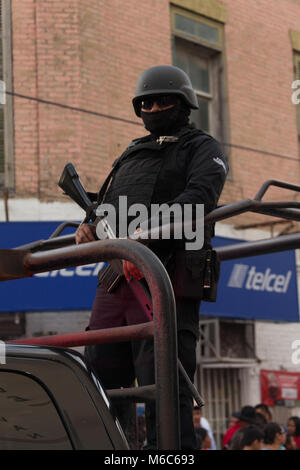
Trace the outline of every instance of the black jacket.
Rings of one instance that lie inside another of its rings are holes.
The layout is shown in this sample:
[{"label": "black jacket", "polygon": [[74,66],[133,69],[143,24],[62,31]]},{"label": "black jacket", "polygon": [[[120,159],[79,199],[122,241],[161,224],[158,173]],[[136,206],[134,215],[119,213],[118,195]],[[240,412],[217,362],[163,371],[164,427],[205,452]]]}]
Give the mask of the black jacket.
[{"label": "black jacket", "polygon": [[191,126],[188,126],[175,136],[179,141],[158,143],[156,138],[151,135],[133,141],[123,154],[114,163],[115,169],[111,183],[104,199],[105,203],[117,204],[117,200],[120,195],[128,195],[128,203],[142,202],[147,204],[160,203],[204,204],[206,214],[213,210],[217,205],[228,171],[228,164],[220,145],[213,137]]},{"label": "black jacket", "polygon": [[[135,203],[142,203],[150,209],[151,204],[159,204],[166,203],[170,206],[174,203],[185,204],[204,204],[205,215],[216,208],[228,171],[228,164],[220,145],[213,137],[189,125],[176,134],[173,139],[160,140],[151,135],[134,140],[114,164],[111,180],[102,202],[114,205],[118,214],[118,199],[122,194],[127,196],[129,206]],[[169,257],[170,252],[174,251],[174,245],[165,242],[151,245],[152,250],[164,261]],[[201,253],[188,253],[188,261],[179,261],[182,263],[204,265],[205,260],[200,261],[199,256],[203,258],[205,254],[203,249]],[[204,248],[210,248],[210,236],[206,234],[206,243]],[[102,187],[100,202],[104,192]]]}]

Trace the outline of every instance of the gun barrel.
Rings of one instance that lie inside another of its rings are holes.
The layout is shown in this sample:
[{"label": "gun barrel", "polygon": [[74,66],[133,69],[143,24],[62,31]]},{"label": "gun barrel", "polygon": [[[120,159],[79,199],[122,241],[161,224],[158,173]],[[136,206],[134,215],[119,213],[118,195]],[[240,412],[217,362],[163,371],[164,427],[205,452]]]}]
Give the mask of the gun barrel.
[{"label": "gun barrel", "polygon": [[86,212],[85,222],[90,220],[94,221],[96,218],[95,208],[93,204],[83,186],[79,178],[77,171],[72,163],[65,164],[65,166],[59,181],[58,184],[61,189]]}]

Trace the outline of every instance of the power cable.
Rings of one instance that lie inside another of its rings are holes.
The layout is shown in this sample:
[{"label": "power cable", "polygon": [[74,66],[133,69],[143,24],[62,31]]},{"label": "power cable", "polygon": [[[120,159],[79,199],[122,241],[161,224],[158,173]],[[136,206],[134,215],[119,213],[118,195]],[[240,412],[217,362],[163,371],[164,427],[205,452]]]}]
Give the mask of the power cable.
[{"label": "power cable", "polygon": [[289,156],[271,152],[266,151],[249,147],[235,144],[225,143],[220,142],[221,144],[225,146],[229,146],[235,148],[249,151],[266,155],[276,157],[294,161],[300,161],[298,160],[300,159]]},{"label": "power cable", "polygon": [[135,121],[106,114],[82,108],[75,107],[68,105],[51,101],[46,100],[39,98],[29,96],[20,94],[18,93],[6,91],[7,94],[21,98],[37,102],[43,103],[43,104],[55,106],[67,109],[74,111],[81,112],[106,118],[123,122],[136,125],[141,126],[141,124]]},{"label": "power cable", "polygon": [[[80,112],[97,116],[138,126],[142,126],[139,122],[107,114],[68,105],[56,102],[34,97],[29,96],[9,91],[6,91],[6,94],[33,101],[45,104],[59,107],[73,111]],[[240,145],[224,142],[219,142],[224,146],[230,147],[253,152],[261,154],[279,158],[298,162],[300,159],[289,156],[267,151]]]}]

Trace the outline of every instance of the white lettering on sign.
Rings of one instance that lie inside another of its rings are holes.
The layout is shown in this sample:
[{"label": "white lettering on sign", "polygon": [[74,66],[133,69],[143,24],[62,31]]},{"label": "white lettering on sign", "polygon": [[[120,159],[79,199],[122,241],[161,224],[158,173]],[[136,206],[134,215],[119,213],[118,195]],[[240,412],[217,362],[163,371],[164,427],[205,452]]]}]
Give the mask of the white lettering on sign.
[{"label": "white lettering on sign", "polygon": [[248,265],[240,264],[235,264],[232,271],[230,278],[228,282],[228,287],[242,288],[244,284],[245,278],[246,277],[249,266]]},{"label": "white lettering on sign", "polygon": [[6,364],[6,347],[5,342],[1,341],[0,342],[0,364]]},{"label": "white lettering on sign", "polygon": [[56,277],[60,277],[67,278],[76,276],[81,277],[88,277],[97,276],[99,272],[102,268],[105,262],[101,262],[99,263],[94,263],[87,265],[82,266],[78,266],[75,268],[64,268],[60,270],[56,270],[48,272],[40,273],[33,275],[35,276],[45,278],[43,277],[51,278]]},{"label": "white lettering on sign", "polygon": [[278,274],[272,273],[270,268],[268,268],[263,272],[256,271],[256,267],[242,264],[235,264],[231,273],[227,286],[230,287],[240,288],[244,287],[248,290],[282,293],[286,293],[287,292],[292,275],[292,271],[290,270],[285,274]]},{"label": "white lettering on sign", "polygon": [[282,388],[281,394],[283,399],[288,399],[297,400],[298,392],[297,388]]}]

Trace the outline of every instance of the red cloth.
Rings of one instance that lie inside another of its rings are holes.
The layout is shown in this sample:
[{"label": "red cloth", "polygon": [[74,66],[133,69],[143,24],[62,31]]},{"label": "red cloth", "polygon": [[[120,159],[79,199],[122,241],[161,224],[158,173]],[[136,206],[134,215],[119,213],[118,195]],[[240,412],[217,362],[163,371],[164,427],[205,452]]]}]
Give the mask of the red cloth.
[{"label": "red cloth", "polygon": [[222,443],[224,449],[226,447],[231,439],[235,433],[236,431],[240,429],[240,425],[238,422],[236,423],[226,431],[225,435],[224,435]]},{"label": "red cloth", "polygon": [[300,449],[300,436],[296,436],[298,437],[294,437],[294,440],[296,444],[297,449]]}]

